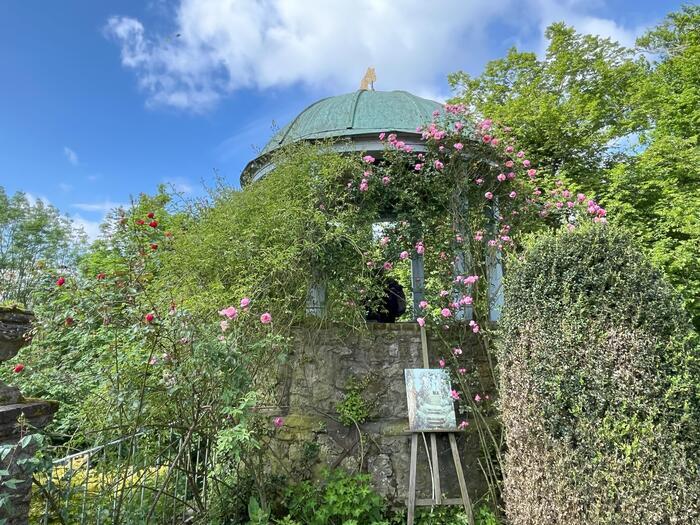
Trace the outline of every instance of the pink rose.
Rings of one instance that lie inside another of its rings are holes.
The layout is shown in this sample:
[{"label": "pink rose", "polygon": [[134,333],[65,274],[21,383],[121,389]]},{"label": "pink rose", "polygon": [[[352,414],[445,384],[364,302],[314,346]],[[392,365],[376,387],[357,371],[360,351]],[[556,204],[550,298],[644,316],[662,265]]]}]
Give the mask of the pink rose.
[{"label": "pink rose", "polygon": [[270,313],[268,312],[264,312],[260,317],[260,322],[263,324],[270,324],[272,320],[272,317]]},{"label": "pink rose", "polygon": [[406,251],[402,251],[399,256],[401,260],[405,260],[409,258],[409,253]]},{"label": "pink rose", "polygon": [[421,317],[418,317],[416,320],[418,324],[420,327],[424,327],[425,325],[425,319]]},{"label": "pink rose", "polygon": [[229,319],[234,319],[237,317],[238,313],[237,309],[232,306],[230,306],[226,308],[219,311],[219,314],[228,318]]},{"label": "pink rose", "polygon": [[362,160],[366,163],[369,164],[370,164],[374,163],[376,159],[370,155],[365,155]]}]

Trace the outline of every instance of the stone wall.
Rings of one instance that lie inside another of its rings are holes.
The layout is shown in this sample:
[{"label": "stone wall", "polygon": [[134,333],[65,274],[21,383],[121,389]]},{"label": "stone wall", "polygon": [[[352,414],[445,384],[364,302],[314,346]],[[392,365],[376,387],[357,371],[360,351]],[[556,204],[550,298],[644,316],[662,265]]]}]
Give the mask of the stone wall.
[{"label": "stone wall", "polygon": [[[420,330],[416,323],[370,324],[368,331],[350,332],[331,328],[319,331],[298,329],[294,350],[279,373],[278,393],[280,410],[285,422],[275,440],[273,468],[294,478],[305,469],[320,470],[321,466],[342,467],[352,472],[359,469],[370,473],[379,492],[397,505],[404,505],[407,496],[410,450],[404,368],[422,368]],[[477,461],[480,454],[479,439],[471,426],[466,432],[461,432],[458,439],[470,497],[475,498],[485,491],[485,482]],[[357,426],[341,424],[336,408],[347,393],[349,384],[359,381],[366,383],[362,396],[372,402],[371,417],[359,426],[363,437],[360,441]],[[452,497],[459,497],[459,491],[447,438],[438,434],[442,491]],[[464,357],[478,369],[486,392],[491,392],[492,380],[485,358],[479,351],[475,341],[463,347]],[[418,497],[431,497],[431,480],[424,446],[421,438],[418,460]],[[441,356],[429,350],[431,367],[436,367]],[[429,348],[441,348],[436,341],[429,339]]]},{"label": "stone wall", "polygon": [[[2,486],[0,490],[6,490],[10,497],[10,503],[0,508],[0,522],[9,525],[25,525],[28,521],[28,514],[31,495],[31,476],[25,460],[31,457],[35,451],[35,445],[22,446],[18,443],[26,429],[21,429],[19,423],[22,418],[24,426],[34,429],[41,429],[51,421],[58,407],[56,402],[25,398],[17,387],[0,382],[0,446],[8,447],[8,454],[0,460],[0,470],[8,472],[4,476],[0,475],[0,481],[4,482],[10,479],[24,480],[12,489]],[[22,346],[28,343],[28,336],[33,318],[31,313],[12,307],[0,307],[0,363],[14,357]]]}]

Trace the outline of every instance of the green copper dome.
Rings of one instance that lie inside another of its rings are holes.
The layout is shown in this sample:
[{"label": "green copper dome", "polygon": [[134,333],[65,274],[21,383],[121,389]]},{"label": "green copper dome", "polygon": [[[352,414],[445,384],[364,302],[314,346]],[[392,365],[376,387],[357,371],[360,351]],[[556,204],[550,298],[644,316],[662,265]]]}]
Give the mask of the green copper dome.
[{"label": "green copper dome", "polygon": [[418,138],[416,128],[433,120],[433,111],[442,109],[442,105],[437,102],[419,97],[404,91],[384,91],[360,90],[355,92],[323,99],[316,102],[305,109],[290,123],[275,134],[256,159],[252,160],[246,167],[242,175],[242,183],[260,177],[272,167],[265,162],[271,152],[285,145],[301,140],[314,140],[332,138],[349,138],[355,142],[358,150],[373,151],[376,149],[369,142],[376,142],[377,149],[382,149],[376,138],[380,132],[396,132],[401,135],[411,135]]},{"label": "green copper dome", "polygon": [[351,93],[322,99],[302,111],[295,119],[276,134],[263,150],[263,154],[286,144],[299,140],[317,139],[391,131],[399,131],[415,133],[418,126],[426,125],[432,118],[432,112],[443,108],[439,103],[421,98],[404,91],[376,91],[362,90]]}]

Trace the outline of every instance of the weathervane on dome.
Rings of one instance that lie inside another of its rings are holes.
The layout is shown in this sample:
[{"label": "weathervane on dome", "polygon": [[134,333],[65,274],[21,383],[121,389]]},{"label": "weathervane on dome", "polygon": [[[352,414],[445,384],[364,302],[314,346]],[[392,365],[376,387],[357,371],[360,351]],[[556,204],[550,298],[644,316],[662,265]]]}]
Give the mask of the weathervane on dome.
[{"label": "weathervane on dome", "polygon": [[369,89],[374,90],[374,83],[377,79],[376,74],[374,67],[368,67],[368,68],[361,82],[360,86],[360,90],[367,90]]}]

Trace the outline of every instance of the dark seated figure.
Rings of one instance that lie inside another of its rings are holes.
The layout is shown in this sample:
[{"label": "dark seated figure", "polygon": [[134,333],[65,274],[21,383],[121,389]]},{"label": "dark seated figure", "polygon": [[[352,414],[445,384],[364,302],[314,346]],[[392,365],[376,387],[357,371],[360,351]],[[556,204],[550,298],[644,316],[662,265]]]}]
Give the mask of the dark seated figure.
[{"label": "dark seated figure", "polygon": [[377,303],[374,307],[369,307],[366,317],[367,321],[371,321],[385,323],[394,323],[406,310],[405,294],[403,288],[394,278],[383,278],[384,288],[384,295]]}]

